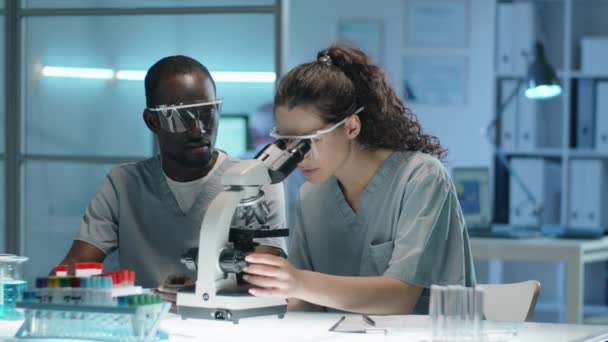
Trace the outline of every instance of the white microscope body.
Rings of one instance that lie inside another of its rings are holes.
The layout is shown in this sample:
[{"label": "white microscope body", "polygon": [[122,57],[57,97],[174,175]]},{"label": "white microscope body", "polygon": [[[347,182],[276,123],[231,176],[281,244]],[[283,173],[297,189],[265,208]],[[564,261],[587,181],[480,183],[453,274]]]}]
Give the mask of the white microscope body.
[{"label": "white microscope body", "polygon": [[[278,298],[256,297],[249,294],[247,285],[238,282],[237,275],[246,264],[244,259],[246,251],[238,250],[238,244],[230,240],[231,232],[251,233],[250,237],[286,236],[287,229],[254,229],[246,227],[254,217],[263,225],[269,211],[260,188],[264,185],[279,183],[294,169],[310,148],[309,142],[304,140],[289,149],[284,141],[278,140],[264,148],[254,159],[241,161],[227,170],[222,177],[222,183],[226,188],[211,203],[203,220],[199,240],[196,287],[194,291],[185,291],[177,293],[177,305],[179,314],[184,318],[194,318],[232,321],[237,324],[240,318],[277,314],[281,319],[286,311],[286,300]],[[240,215],[236,221],[245,220],[246,224],[235,227],[235,212]],[[273,235],[273,231],[283,231],[284,235]]]}]

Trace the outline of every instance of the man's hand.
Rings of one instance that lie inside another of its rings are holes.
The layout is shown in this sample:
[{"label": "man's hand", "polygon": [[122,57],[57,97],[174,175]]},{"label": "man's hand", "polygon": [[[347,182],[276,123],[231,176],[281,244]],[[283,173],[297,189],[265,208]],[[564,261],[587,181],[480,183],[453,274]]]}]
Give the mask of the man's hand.
[{"label": "man's hand", "polygon": [[187,275],[183,273],[173,273],[168,276],[162,284],[160,284],[158,288],[154,290],[155,293],[160,294],[163,298],[163,300],[172,303],[170,311],[173,313],[177,313],[176,301],[177,291],[187,288],[194,288],[195,284],[194,280]]},{"label": "man's hand", "polygon": [[293,297],[298,297],[298,292],[301,286],[301,272],[290,264],[286,259],[277,256],[265,254],[254,253],[247,256],[246,259],[248,265],[244,270],[244,280],[257,287],[249,290],[252,295],[260,296],[286,298]]},{"label": "man's hand", "polygon": [[[103,251],[91,244],[75,239],[67,255],[59,264],[64,264],[68,265],[70,275],[74,274],[73,264],[79,262],[101,262],[105,259],[106,255]],[[52,275],[54,274],[54,269],[52,269],[49,274]]]},{"label": "man's hand", "polygon": [[190,286],[194,285],[194,280],[187,275],[183,273],[174,273],[167,276],[167,277],[162,285],[164,286],[173,287],[171,286],[180,287]]}]

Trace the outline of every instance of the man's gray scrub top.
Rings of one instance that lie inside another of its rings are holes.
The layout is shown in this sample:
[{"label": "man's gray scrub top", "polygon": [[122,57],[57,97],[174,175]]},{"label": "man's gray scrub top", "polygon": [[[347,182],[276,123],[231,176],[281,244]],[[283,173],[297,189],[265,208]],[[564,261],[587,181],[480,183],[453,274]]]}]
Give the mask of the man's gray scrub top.
[{"label": "man's gray scrub top", "polygon": [[[198,247],[199,237],[202,220],[210,203],[223,189],[221,178],[225,171],[238,161],[228,158],[224,159],[217,169],[205,183],[205,189],[201,192],[188,212],[182,212],[163,174],[159,156],[140,162],[114,167],[104,179],[88,206],[82,219],[79,233],[75,239],[92,244],[108,254],[119,248],[119,260],[121,269],[133,269],[136,273],[136,283],[141,286],[154,288],[163,282],[169,274],[180,272],[195,276],[180,261],[180,256],[192,247]],[[268,224],[271,228],[285,228],[284,194],[282,184],[264,187],[265,197],[270,207],[270,212]],[[280,247],[284,243],[281,238],[265,240],[263,244]]]},{"label": "man's gray scrub top", "polygon": [[422,314],[428,312],[429,289],[432,284],[445,285],[449,284],[470,286],[475,284],[474,266],[466,227],[453,183],[440,161],[429,155],[417,152],[393,152],[375,173],[362,194],[359,214],[355,213],[347,202],[335,176],[320,184],[305,183],[301,188],[296,209],[295,225],[290,242],[289,260],[298,268],[341,276],[388,276],[425,288],[412,313]]}]

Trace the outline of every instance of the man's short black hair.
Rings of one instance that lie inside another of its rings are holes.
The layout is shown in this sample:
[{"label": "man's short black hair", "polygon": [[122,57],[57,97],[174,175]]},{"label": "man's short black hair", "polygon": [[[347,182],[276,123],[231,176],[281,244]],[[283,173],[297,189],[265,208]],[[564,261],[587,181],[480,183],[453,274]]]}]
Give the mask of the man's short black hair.
[{"label": "man's short black hair", "polygon": [[215,83],[208,69],[198,61],[190,57],[180,55],[164,57],[154,64],[148,71],[145,78],[145,83],[146,105],[149,108],[159,105],[158,100],[157,88],[161,80],[165,77],[177,74],[186,74],[196,72],[200,72],[209,78],[213,85],[215,92],[216,88]]}]

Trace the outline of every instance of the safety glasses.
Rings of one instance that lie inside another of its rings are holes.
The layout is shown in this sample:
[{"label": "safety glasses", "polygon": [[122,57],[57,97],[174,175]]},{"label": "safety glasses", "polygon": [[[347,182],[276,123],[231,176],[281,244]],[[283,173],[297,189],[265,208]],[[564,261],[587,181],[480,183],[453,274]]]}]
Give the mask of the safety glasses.
[{"label": "safety glasses", "polygon": [[217,120],[223,100],[215,100],[213,101],[203,102],[188,104],[166,105],[161,105],[151,108],[147,108],[148,111],[158,114],[159,121],[162,129],[172,133],[182,133],[190,130],[196,127],[205,133],[209,133],[215,129],[217,125]]},{"label": "safety glasses", "polygon": [[343,124],[353,115],[360,113],[365,107],[360,107],[353,113],[334,125],[328,128],[315,131],[313,133],[301,135],[288,135],[280,134],[275,126],[270,133],[270,136],[275,139],[283,139],[287,142],[288,146],[297,144],[301,140],[307,139],[311,141],[311,154],[314,159],[318,159],[319,155],[318,150],[316,146],[316,142],[320,140],[323,135],[330,133],[335,130]]}]

